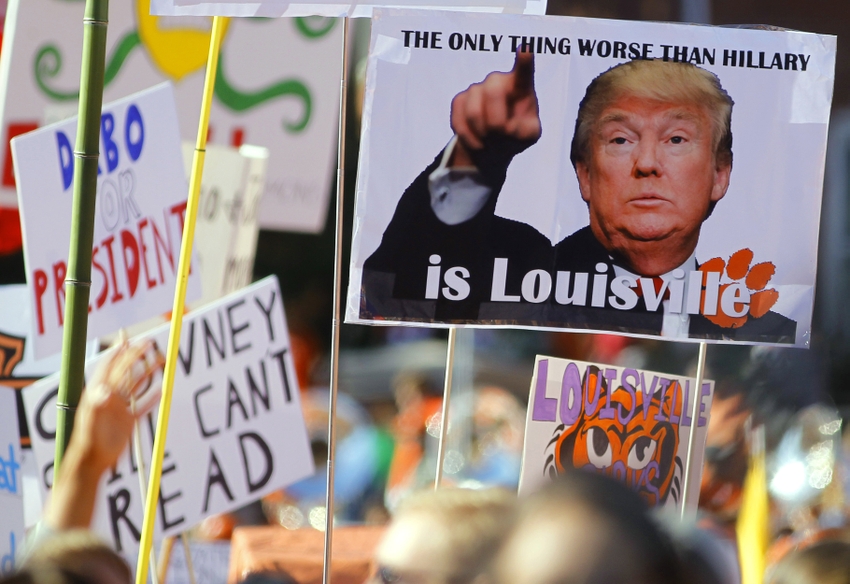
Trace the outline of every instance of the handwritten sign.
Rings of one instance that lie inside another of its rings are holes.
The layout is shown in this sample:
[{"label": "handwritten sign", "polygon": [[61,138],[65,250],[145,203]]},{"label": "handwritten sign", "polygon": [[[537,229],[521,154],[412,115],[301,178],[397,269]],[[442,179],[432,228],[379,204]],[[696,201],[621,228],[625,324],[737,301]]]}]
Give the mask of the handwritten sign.
[{"label": "handwritten sign", "polygon": [[[531,490],[571,468],[578,468],[614,477],[634,489],[652,506],[680,508],[685,480],[694,494],[699,488],[708,418],[714,383],[706,379],[698,390],[695,380],[649,371],[540,356],[537,355],[530,393],[519,493]],[[690,467],[685,467],[692,424],[696,424],[696,445]],[[696,512],[697,497],[689,499],[689,511]],[[694,415],[695,400],[699,403]]]},{"label": "handwritten sign", "polygon": [[[170,84],[163,84],[104,106],[101,121],[100,152],[88,328],[89,338],[103,335],[171,309],[186,206],[187,188],[183,170],[176,110]],[[15,138],[12,143],[24,237],[24,254],[33,320],[36,358],[60,351],[64,321],[64,284],[71,229],[73,162],[73,146],[76,135],[76,118]],[[196,269],[190,274],[187,298],[194,299],[200,294],[200,280]]]},{"label": "handwritten sign", "polygon": [[257,16],[270,17],[335,16],[370,17],[374,7],[401,7],[411,9],[430,9],[483,12],[508,12],[543,15],[546,10],[547,0],[390,0],[384,3],[348,3],[337,0],[314,0],[298,2],[281,0],[151,0],[151,10],[153,14],[180,16],[192,15],[207,16],[235,16],[248,17]]},{"label": "handwritten sign", "polygon": [[[268,149],[252,146],[244,146],[239,149],[213,145],[207,147],[204,171],[201,188],[194,246],[201,272],[203,295],[195,304],[200,306],[251,283],[258,234],[257,214],[264,187],[268,156]],[[184,142],[183,151],[186,174],[190,172],[194,149],[192,144]]]},{"label": "handwritten sign", "polygon": [[[235,509],[313,473],[313,462],[302,413],[279,286],[272,276],[191,314],[184,319],[163,470],[156,529],[157,537],[174,535],[192,527],[206,517]],[[127,451],[100,483],[92,528],[113,544],[117,551],[134,555],[138,550],[144,503],[139,494],[138,462]],[[58,376],[54,375],[25,389],[24,399],[42,485],[46,489],[52,485],[55,417]],[[155,432],[156,411],[141,420],[143,449],[147,469]],[[145,335],[164,349],[167,345],[168,324]],[[87,362],[85,375],[90,376],[102,356]]]},{"label": "handwritten sign", "polygon": [[[325,225],[334,176],[337,129],[342,26],[337,20],[319,18],[293,19],[238,19],[228,25],[222,48],[210,116],[209,144],[224,146],[259,145],[269,149],[268,179],[261,205],[261,227],[268,229],[320,232]],[[6,41],[0,60],[0,206],[17,206],[14,175],[7,142],[17,135],[76,114],[82,51],[82,29],[67,23],[82,23],[85,3],[62,0],[10,0],[4,33]],[[182,140],[194,142],[196,138],[211,24],[210,19],[201,17],[168,18],[150,15],[150,0],[131,0],[110,5],[104,102],[112,101],[168,80],[173,81]]]},{"label": "handwritten sign", "polygon": [[8,576],[15,570],[15,554],[23,542],[24,534],[24,516],[23,483],[21,468],[21,455],[15,390],[0,386],[0,576]]}]

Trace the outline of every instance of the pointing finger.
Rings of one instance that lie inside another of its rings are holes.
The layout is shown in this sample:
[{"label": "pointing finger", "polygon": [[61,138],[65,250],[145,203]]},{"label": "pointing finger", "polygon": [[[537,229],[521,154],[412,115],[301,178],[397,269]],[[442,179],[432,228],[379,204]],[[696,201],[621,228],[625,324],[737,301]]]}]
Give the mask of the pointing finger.
[{"label": "pointing finger", "polygon": [[532,52],[524,52],[520,49],[516,54],[514,66],[512,71],[514,78],[513,96],[516,98],[534,93],[534,57]]}]

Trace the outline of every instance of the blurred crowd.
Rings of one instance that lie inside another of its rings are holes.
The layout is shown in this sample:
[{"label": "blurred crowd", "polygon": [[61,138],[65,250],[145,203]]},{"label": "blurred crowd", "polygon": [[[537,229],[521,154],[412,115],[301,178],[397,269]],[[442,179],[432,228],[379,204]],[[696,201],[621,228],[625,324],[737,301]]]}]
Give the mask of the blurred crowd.
[{"label": "blurred crowd", "polygon": [[[372,562],[372,581],[385,583],[642,583],[770,584],[850,583],[850,461],[845,416],[832,404],[826,391],[825,368],[815,351],[711,347],[707,376],[715,380],[697,517],[687,522],[662,510],[648,508],[636,492],[606,476],[579,471],[568,472],[529,496],[517,497],[526,405],[516,391],[482,383],[453,400],[443,484],[435,491],[436,448],[441,426],[441,385],[423,371],[405,370],[392,377],[392,396],[361,403],[343,394],[340,399],[336,459],[336,525],[368,524],[387,525]],[[83,393],[73,436],[42,520],[30,534],[18,573],[2,582],[131,582],[130,566],[88,531],[98,482],[128,442],[134,420],[153,404],[151,397],[138,404],[133,397],[163,362],[151,345],[133,346],[123,340]],[[315,475],[236,512],[207,520],[192,534],[199,539],[228,539],[239,525],[276,525],[283,529],[323,529],[327,448],[327,390],[305,389],[302,399],[317,470]],[[557,335],[548,350],[570,358],[642,368],[685,367],[675,373],[693,373],[695,356],[664,353],[683,350],[672,344],[594,335]],[[303,388],[310,388],[312,356],[295,344]],[[277,573],[251,576],[253,582],[297,582],[283,569]],[[752,478],[758,461],[764,470],[760,484]]]}]

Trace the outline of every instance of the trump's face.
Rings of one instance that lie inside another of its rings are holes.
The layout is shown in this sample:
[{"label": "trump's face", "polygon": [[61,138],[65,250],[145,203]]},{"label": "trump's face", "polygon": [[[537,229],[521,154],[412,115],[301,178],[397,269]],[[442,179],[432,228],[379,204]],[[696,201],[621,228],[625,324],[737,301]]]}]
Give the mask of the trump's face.
[{"label": "trump's face", "polygon": [[681,265],[695,249],[701,224],[706,217],[711,203],[721,200],[727,190],[731,168],[730,164],[719,164],[714,153],[711,121],[707,110],[700,105],[659,102],[626,95],[616,100],[602,111],[591,132],[587,160],[575,164],[582,196],[589,206],[591,230],[605,248],[625,259],[635,271],[648,276],[663,274]]}]

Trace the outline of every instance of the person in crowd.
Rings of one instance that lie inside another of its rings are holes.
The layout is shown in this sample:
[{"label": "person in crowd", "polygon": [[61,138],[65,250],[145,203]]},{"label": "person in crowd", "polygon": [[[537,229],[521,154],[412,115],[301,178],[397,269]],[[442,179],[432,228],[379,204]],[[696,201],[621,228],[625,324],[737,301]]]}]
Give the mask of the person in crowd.
[{"label": "person in crowd", "polygon": [[495,584],[602,584],[677,584],[682,581],[680,561],[669,539],[650,517],[646,506],[641,497],[622,484],[606,476],[576,470],[561,476],[527,498],[520,505],[516,524],[494,563],[492,573]]},{"label": "person in crowd", "polygon": [[445,488],[436,491],[420,491],[411,495],[400,504],[375,554],[376,570],[370,584],[471,584],[484,584],[487,580],[486,573],[488,566],[510,528],[514,514],[515,496],[507,491],[496,489],[473,490],[469,489]]},{"label": "person in crowd", "polygon": [[769,580],[769,584],[850,584],[850,540],[831,539],[820,541],[810,546],[792,552],[783,559],[775,568]]},{"label": "person in crowd", "polygon": [[82,394],[75,417],[73,431],[42,518],[30,535],[22,555],[23,563],[21,570],[9,582],[88,584],[124,584],[132,581],[132,575],[125,561],[88,529],[92,519],[100,479],[107,470],[113,466],[128,445],[135,421],[158,403],[159,392],[152,389],[153,378],[161,369],[164,359],[151,341],[132,344],[122,339],[109,355],[101,362]]}]

